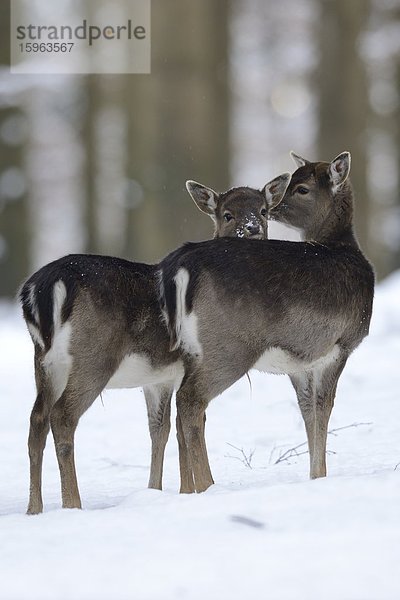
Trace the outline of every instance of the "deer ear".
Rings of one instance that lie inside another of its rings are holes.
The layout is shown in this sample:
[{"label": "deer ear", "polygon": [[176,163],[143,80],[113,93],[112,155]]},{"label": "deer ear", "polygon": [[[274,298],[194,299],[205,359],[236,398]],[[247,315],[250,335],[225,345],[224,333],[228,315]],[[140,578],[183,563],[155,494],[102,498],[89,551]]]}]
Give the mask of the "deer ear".
[{"label": "deer ear", "polygon": [[291,173],[284,173],[267,183],[263,189],[269,209],[272,209],[276,207],[282,199],[286,191],[291,179]]},{"label": "deer ear", "polygon": [[297,167],[301,167],[307,165],[305,164],[310,164],[310,161],[307,160],[292,151],[290,151],[290,154],[292,158],[297,166]]},{"label": "deer ear", "polygon": [[218,195],[215,191],[192,180],[188,180],[186,183],[186,188],[192,198],[199,209],[203,212],[213,217],[214,217],[217,204]]},{"label": "deer ear", "polygon": [[329,165],[328,170],[329,176],[334,188],[337,189],[347,178],[350,172],[351,156],[349,152],[343,152],[336,157]]}]

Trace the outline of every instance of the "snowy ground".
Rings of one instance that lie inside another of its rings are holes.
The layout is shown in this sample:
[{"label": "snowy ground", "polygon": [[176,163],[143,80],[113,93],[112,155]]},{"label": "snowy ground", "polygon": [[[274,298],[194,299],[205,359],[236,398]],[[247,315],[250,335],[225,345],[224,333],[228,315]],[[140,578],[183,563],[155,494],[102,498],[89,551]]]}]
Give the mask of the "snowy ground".
[{"label": "snowy ground", "polygon": [[[371,335],[352,356],[340,382],[330,429],[358,424],[329,435],[329,478],[309,482],[307,454],[274,464],[284,451],[305,441],[305,432],[288,378],[252,373],[252,392],[245,378],[212,403],[208,411],[207,436],[210,460],[216,485],[202,495],[179,496],[177,444],[173,434],[167,448],[164,492],[146,489],[149,466],[149,444],[144,403],[141,390],[106,392],[80,421],[75,452],[84,510],[61,510],[58,472],[51,438],[46,451],[44,469],[44,514],[32,518],[25,515],[28,486],[28,466],[26,444],[29,415],[34,396],[31,342],[16,309],[0,306],[0,600],[243,600],[398,600],[400,596],[400,464],[400,384],[400,273],[381,285],[377,293]],[[240,450],[248,457],[254,451],[249,469]]]}]

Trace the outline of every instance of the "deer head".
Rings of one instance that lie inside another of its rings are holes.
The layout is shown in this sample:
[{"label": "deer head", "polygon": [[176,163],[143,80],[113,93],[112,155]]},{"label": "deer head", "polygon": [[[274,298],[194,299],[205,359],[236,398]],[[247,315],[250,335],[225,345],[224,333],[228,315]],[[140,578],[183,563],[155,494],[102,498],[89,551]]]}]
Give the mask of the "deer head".
[{"label": "deer head", "polygon": [[199,209],[210,216],[214,222],[215,228],[214,237],[241,237],[251,239],[268,239],[268,212],[280,202],[290,181],[290,174],[286,173],[273,179],[261,191],[247,187],[237,187],[219,194],[212,189],[194,181],[186,181],[186,188]]},{"label": "deer head", "polygon": [[334,237],[337,241],[352,234],[353,198],[352,188],[348,178],[350,167],[350,152],[342,152],[331,162],[311,162],[293,153],[292,157],[299,167],[293,174],[289,185],[281,202],[271,209],[270,218],[301,230],[305,240],[312,240],[323,243]]}]

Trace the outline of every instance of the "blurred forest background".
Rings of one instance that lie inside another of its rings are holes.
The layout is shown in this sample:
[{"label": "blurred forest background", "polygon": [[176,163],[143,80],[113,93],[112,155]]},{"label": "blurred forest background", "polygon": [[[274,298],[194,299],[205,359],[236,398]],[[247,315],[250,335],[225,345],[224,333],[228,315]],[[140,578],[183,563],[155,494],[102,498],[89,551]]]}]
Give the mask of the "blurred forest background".
[{"label": "blurred forest background", "polygon": [[[359,240],[381,278],[400,266],[400,203],[399,199],[400,155],[400,0],[180,0],[152,0],[152,75],[68,76],[11,75],[9,71],[9,1],[0,1],[0,296],[13,297],[22,279],[43,264],[68,252],[89,252],[120,255],[134,260],[155,261],[186,240],[200,240],[212,236],[212,222],[196,208],[184,188],[185,179],[194,179],[221,191],[233,185],[262,186],[275,175],[295,168],[288,154],[291,149],[309,159],[330,160],[345,149],[352,152],[352,178],[357,200],[356,227]],[[287,237],[287,230],[271,228],[271,237]]]}]

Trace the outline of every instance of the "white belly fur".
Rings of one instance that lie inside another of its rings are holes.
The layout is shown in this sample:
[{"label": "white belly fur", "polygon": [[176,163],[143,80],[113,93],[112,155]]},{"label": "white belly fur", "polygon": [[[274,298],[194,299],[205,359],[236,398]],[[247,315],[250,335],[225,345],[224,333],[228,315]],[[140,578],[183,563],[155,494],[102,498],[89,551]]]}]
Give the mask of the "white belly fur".
[{"label": "white belly fur", "polygon": [[169,382],[173,383],[175,388],[178,388],[182,380],[184,373],[183,365],[180,360],[167,366],[157,369],[153,368],[147,358],[137,354],[125,356],[118,369],[110,379],[106,387],[108,389],[113,389],[132,388]]},{"label": "white belly fur", "polygon": [[312,362],[307,362],[297,359],[282,349],[277,347],[266,350],[253,366],[253,368],[259,371],[278,374],[293,374],[302,372],[316,368],[321,368],[335,361],[339,356],[339,348],[336,344],[326,355]]}]

